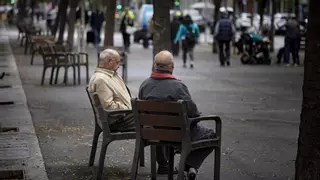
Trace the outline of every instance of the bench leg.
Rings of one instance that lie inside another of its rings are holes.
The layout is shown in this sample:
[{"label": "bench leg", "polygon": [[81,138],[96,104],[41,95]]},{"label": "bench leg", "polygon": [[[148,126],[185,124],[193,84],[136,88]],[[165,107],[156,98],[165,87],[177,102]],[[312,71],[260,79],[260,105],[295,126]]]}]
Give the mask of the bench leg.
[{"label": "bench leg", "polygon": [[134,156],[131,169],[130,180],[136,180],[138,168],[138,162],[140,158],[140,153],[141,155],[140,151],[142,146],[144,146],[144,145],[141,141],[140,139],[136,139],[135,147]]},{"label": "bench leg", "polygon": [[173,147],[169,147],[169,164],[168,169],[169,167],[168,172],[169,172],[168,175],[168,180],[173,180],[173,176],[174,172],[173,174],[174,168],[174,149]]},{"label": "bench leg", "polygon": [[214,180],[220,180],[220,173],[221,157],[221,147],[217,147],[214,151],[215,151],[214,154],[215,152],[214,163]]},{"label": "bench leg", "polygon": [[30,64],[33,65],[34,57],[34,56],[36,52],[37,51],[33,51],[32,53],[31,60]]},{"label": "bench leg", "polygon": [[44,84],[44,80],[45,74],[47,67],[44,67],[43,70],[41,82],[41,86],[42,85]]},{"label": "bench leg", "polygon": [[140,164],[140,167],[145,167],[145,161],[144,150],[144,146],[141,146],[140,152],[140,156],[139,160]]},{"label": "bench leg", "polygon": [[75,66],[77,65],[73,65],[72,67],[73,69],[73,79],[74,83],[73,81],[74,85],[76,85],[76,67]]},{"label": "bench leg", "polygon": [[54,83],[57,84],[58,78],[60,67],[57,67],[57,69]]},{"label": "bench leg", "polygon": [[151,148],[150,147],[151,154],[150,152],[151,158],[150,158],[151,160],[151,180],[156,180],[157,171],[156,168],[156,145],[152,145],[150,146]]},{"label": "bench leg", "polygon": [[86,64],[86,81],[88,85],[89,82],[89,64]]},{"label": "bench leg", "polygon": [[64,82],[67,87],[68,81],[68,68],[66,65],[65,68],[64,81]]},{"label": "bench leg", "polygon": [[182,152],[181,153],[179,165],[178,176],[177,180],[183,180],[184,178],[184,169],[186,160],[188,155],[189,155],[190,151],[190,150],[187,146],[183,146],[182,144],[182,150],[181,148]]},{"label": "bench leg", "polygon": [[51,86],[53,82],[54,70],[56,68],[52,67],[50,78],[50,84]]},{"label": "bench leg", "polygon": [[94,135],[92,145],[90,156],[89,161],[89,166],[93,166],[95,158],[97,145],[99,137],[99,136],[102,131],[100,127],[97,126],[99,125],[95,125]]},{"label": "bench leg", "polygon": [[101,149],[99,161],[98,170],[96,180],[101,180],[104,166],[104,162],[107,149],[107,148],[111,141],[104,139],[102,144]]},{"label": "bench leg", "polygon": [[81,82],[81,69],[80,64],[77,65],[78,71],[78,83],[80,86]]}]

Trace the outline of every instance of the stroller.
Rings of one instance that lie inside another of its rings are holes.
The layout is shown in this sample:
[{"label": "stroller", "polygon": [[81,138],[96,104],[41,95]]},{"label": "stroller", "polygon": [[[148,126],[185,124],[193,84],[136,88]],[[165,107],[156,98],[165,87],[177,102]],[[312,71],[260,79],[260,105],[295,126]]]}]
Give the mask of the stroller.
[{"label": "stroller", "polygon": [[267,64],[267,65],[271,64],[271,60],[269,54],[269,46],[270,42],[268,38],[263,38],[257,34],[255,33],[251,33],[243,32],[240,38],[236,43],[235,45],[238,49],[239,53],[243,54],[242,55],[240,59],[243,65],[244,64]]}]

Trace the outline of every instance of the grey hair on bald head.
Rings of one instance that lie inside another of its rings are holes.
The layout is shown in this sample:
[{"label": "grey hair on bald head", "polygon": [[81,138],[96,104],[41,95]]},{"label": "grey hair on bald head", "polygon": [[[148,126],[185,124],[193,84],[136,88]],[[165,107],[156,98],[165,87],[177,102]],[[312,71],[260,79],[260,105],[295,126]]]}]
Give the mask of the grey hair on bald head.
[{"label": "grey hair on bald head", "polygon": [[115,58],[117,55],[117,51],[116,51],[112,49],[106,49],[100,53],[99,57],[100,61],[104,61],[111,60],[115,59]]}]

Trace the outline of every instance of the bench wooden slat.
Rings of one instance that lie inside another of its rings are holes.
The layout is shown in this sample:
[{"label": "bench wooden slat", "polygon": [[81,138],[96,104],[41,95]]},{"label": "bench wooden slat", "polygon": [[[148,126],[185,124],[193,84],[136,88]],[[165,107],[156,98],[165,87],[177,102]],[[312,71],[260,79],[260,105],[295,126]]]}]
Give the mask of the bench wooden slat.
[{"label": "bench wooden slat", "polygon": [[149,112],[155,112],[172,113],[176,113],[181,111],[181,104],[169,102],[161,101],[147,101],[139,100],[137,103],[137,108],[141,113],[142,111]]},{"label": "bench wooden slat", "polygon": [[161,126],[178,127],[182,127],[183,122],[181,122],[181,118],[178,116],[163,115],[145,114],[140,114],[140,123],[141,125],[156,126]]},{"label": "bench wooden slat", "polygon": [[141,128],[141,136],[143,139],[150,140],[171,141],[169,142],[181,142],[183,138],[183,134],[181,130],[162,129],[146,128]]}]

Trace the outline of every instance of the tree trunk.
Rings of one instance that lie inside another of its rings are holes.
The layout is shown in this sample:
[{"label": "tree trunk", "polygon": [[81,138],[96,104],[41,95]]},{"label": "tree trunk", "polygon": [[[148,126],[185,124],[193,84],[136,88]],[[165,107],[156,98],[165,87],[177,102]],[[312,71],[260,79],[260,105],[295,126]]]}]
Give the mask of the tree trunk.
[{"label": "tree trunk", "polygon": [[109,46],[113,46],[114,43],[113,38],[114,34],[115,22],[114,18],[116,10],[116,1],[107,1],[107,10],[105,17],[106,21],[105,28],[105,34],[104,45],[105,47]]},{"label": "tree trunk", "polygon": [[[56,16],[55,22],[52,28],[52,34],[55,36],[59,26],[60,20],[61,15],[62,17],[63,11],[62,12],[63,8],[64,10],[63,5],[65,5],[64,2],[61,1],[63,0],[60,0],[58,7],[57,18]],[[68,8],[64,8],[66,9]]]},{"label": "tree trunk", "polygon": [[123,9],[128,6],[128,0],[122,0],[121,2]]},{"label": "tree trunk", "polygon": [[27,17],[26,5],[26,3],[27,5],[26,0],[19,0],[17,5],[18,11],[19,9],[18,15],[17,22],[23,22],[24,18]]},{"label": "tree trunk", "polygon": [[[61,6],[62,7],[61,12],[61,16],[59,18],[59,31],[58,42],[63,42],[64,37],[65,27],[67,19],[67,10],[69,2],[69,0],[61,0],[60,3],[62,3]],[[59,3],[59,7],[60,9],[60,5]]]},{"label": "tree trunk", "polygon": [[73,49],[74,39],[75,24],[76,20],[76,9],[78,5],[79,0],[71,0],[70,3],[70,9],[68,23],[68,36],[67,40],[71,43],[71,46]]},{"label": "tree trunk", "polygon": [[[213,30],[215,30],[216,23],[219,21],[220,17],[219,14],[220,16],[220,9],[222,0],[214,0],[215,9],[214,11],[214,15]],[[215,38],[213,35],[212,53],[217,53],[217,50]]]},{"label": "tree trunk", "polygon": [[154,21],[152,26],[153,36],[153,55],[154,55],[163,50],[166,50],[171,51],[171,40],[170,19],[170,13],[169,13],[171,6],[172,1],[170,0],[163,0],[161,1],[155,0],[153,1],[154,9]]},{"label": "tree trunk", "polygon": [[299,23],[301,19],[300,18],[300,7],[299,9],[300,5],[300,0],[295,0],[294,6],[295,4],[295,11],[296,19]]},{"label": "tree trunk", "polygon": [[320,116],[319,112],[320,106],[320,87],[320,73],[319,69],[320,65],[320,44],[319,46],[320,38],[319,34],[320,28],[320,22],[318,18],[320,14],[319,9],[320,5],[320,1],[316,0],[311,0],[309,6],[309,20],[307,29],[308,29],[307,33],[306,54],[304,64],[304,75],[303,94],[302,109],[300,117],[301,119],[299,130],[298,147],[297,155],[295,163],[295,180],[319,180],[320,172]]},{"label": "tree trunk", "polygon": [[271,0],[273,1],[269,1],[272,3],[271,8],[271,24],[269,34],[269,38],[271,42],[270,47],[270,52],[274,52],[274,37],[275,33],[274,20],[275,18],[274,17],[276,10],[276,3],[277,1],[275,0]]},{"label": "tree trunk", "polygon": [[260,17],[259,28],[262,29],[263,25],[264,17],[265,9],[267,4],[267,0],[260,0],[259,3],[259,13]]},{"label": "tree trunk", "polygon": [[233,0],[233,11],[234,9],[232,16],[233,23],[235,26],[236,16],[236,12],[238,14],[239,9],[237,5],[237,1],[235,0]]}]

